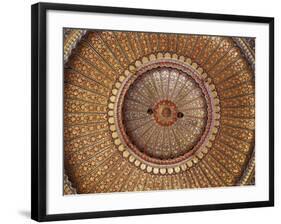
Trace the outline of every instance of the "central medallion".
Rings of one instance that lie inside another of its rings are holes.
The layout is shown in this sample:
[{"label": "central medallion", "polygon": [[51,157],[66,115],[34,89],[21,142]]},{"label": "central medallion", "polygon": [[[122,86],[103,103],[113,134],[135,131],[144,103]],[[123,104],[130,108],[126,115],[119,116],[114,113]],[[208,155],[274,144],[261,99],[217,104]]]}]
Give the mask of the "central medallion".
[{"label": "central medallion", "polygon": [[169,100],[160,100],[155,106],[153,112],[154,110],[154,118],[157,123],[162,126],[170,126],[174,124],[177,120],[177,115],[178,113],[176,104]]}]

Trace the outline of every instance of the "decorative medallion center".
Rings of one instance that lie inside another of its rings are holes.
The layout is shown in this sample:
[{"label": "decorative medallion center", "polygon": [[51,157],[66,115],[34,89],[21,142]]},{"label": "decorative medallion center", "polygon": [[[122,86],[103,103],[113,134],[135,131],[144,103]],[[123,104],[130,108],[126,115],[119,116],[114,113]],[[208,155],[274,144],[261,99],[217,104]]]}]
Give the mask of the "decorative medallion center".
[{"label": "decorative medallion center", "polygon": [[154,111],[154,118],[157,123],[162,126],[170,126],[174,124],[177,120],[178,111],[177,108],[176,104],[169,100],[162,100],[156,104],[153,111]]}]

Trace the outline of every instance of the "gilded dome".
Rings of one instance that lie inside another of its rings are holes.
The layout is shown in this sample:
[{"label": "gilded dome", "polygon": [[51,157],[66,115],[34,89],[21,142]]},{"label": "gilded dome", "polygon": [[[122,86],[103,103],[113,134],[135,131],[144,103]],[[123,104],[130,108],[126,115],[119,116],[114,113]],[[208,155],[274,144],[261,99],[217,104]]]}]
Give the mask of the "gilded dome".
[{"label": "gilded dome", "polygon": [[65,31],[64,44],[64,158],[67,189],[74,189],[73,192],[82,193],[137,191],[227,186],[251,184],[254,182],[254,144],[255,128],[254,43],[253,38],[224,37],[216,36],[155,33],[107,31],[89,31],[70,29]]}]

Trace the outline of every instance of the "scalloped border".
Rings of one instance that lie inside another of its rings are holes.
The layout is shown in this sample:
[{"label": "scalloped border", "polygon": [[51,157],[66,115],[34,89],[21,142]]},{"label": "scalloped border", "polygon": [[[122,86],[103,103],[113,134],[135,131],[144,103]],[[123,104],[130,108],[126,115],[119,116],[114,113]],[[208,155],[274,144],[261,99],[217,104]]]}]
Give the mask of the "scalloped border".
[{"label": "scalloped border", "polygon": [[68,32],[70,32],[64,39],[64,65],[68,60],[69,56],[71,55],[72,51],[76,46],[77,44],[85,34],[86,34],[87,30],[76,29],[72,29]]},{"label": "scalloped border", "polygon": [[[112,90],[112,94],[109,99],[108,108],[108,121],[110,125],[110,129],[112,136],[115,145],[122,154],[122,156],[137,167],[149,173],[153,172],[155,174],[167,174],[178,173],[187,169],[198,163],[208,152],[217,134],[220,121],[220,113],[219,115],[220,108],[219,103],[220,103],[216,89],[211,79],[203,70],[198,64],[192,62],[192,60],[183,56],[178,56],[177,54],[163,53],[165,54],[159,52],[157,55],[150,53],[149,57],[144,56],[141,60],[136,60],[134,64],[129,65],[128,70],[125,70],[124,75],[119,76],[119,78],[116,82]],[[187,158],[173,164],[158,164],[147,161],[139,156],[128,146],[123,138],[118,122],[118,115],[117,117],[119,103],[118,99],[126,83],[133,78],[133,82],[139,75],[138,72],[147,65],[161,62],[162,60],[180,65],[180,66],[192,69],[197,76],[195,82],[203,81],[203,84],[207,91],[210,101],[212,117],[210,130],[207,130],[205,138],[201,146],[191,155]]]}]

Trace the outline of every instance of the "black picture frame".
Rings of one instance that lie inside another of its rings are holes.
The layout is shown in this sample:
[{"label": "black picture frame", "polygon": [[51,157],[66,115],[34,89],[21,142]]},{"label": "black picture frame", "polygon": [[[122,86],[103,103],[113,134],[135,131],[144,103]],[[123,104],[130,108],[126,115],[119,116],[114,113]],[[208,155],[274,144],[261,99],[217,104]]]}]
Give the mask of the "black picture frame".
[{"label": "black picture frame", "polygon": [[[32,4],[32,15],[31,19],[32,31],[31,57],[32,61],[31,72],[32,77],[31,122],[32,129],[31,140],[32,144],[31,167],[32,180],[31,185],[31,193],[32,197],[31,204],[31,218],[38,221],[48,221],[108,217],[155,214],[215,210],[246,208],[263,207],[274,206],[274,18],[268,17],[262,17],[201,13],[177,11],[170,11],[143,9],[95,6],[66,4],[42,3]],[[131,15],[154,16],[212,20],[223,21],[249,22],[269,24],[269,121],[269,200],[263,201],[236,203],[214,204],[190,206],[164,207],[143,209],[121,210],[94,212],[59,214],[54,214],[50,215],[46,214],[46,127],[47,129],[46,115],[47,108],[46,101],[46,58],[46,14],[48,10],[60,10],[78,12],[85,12],[89,13],[94,12]]]}]

